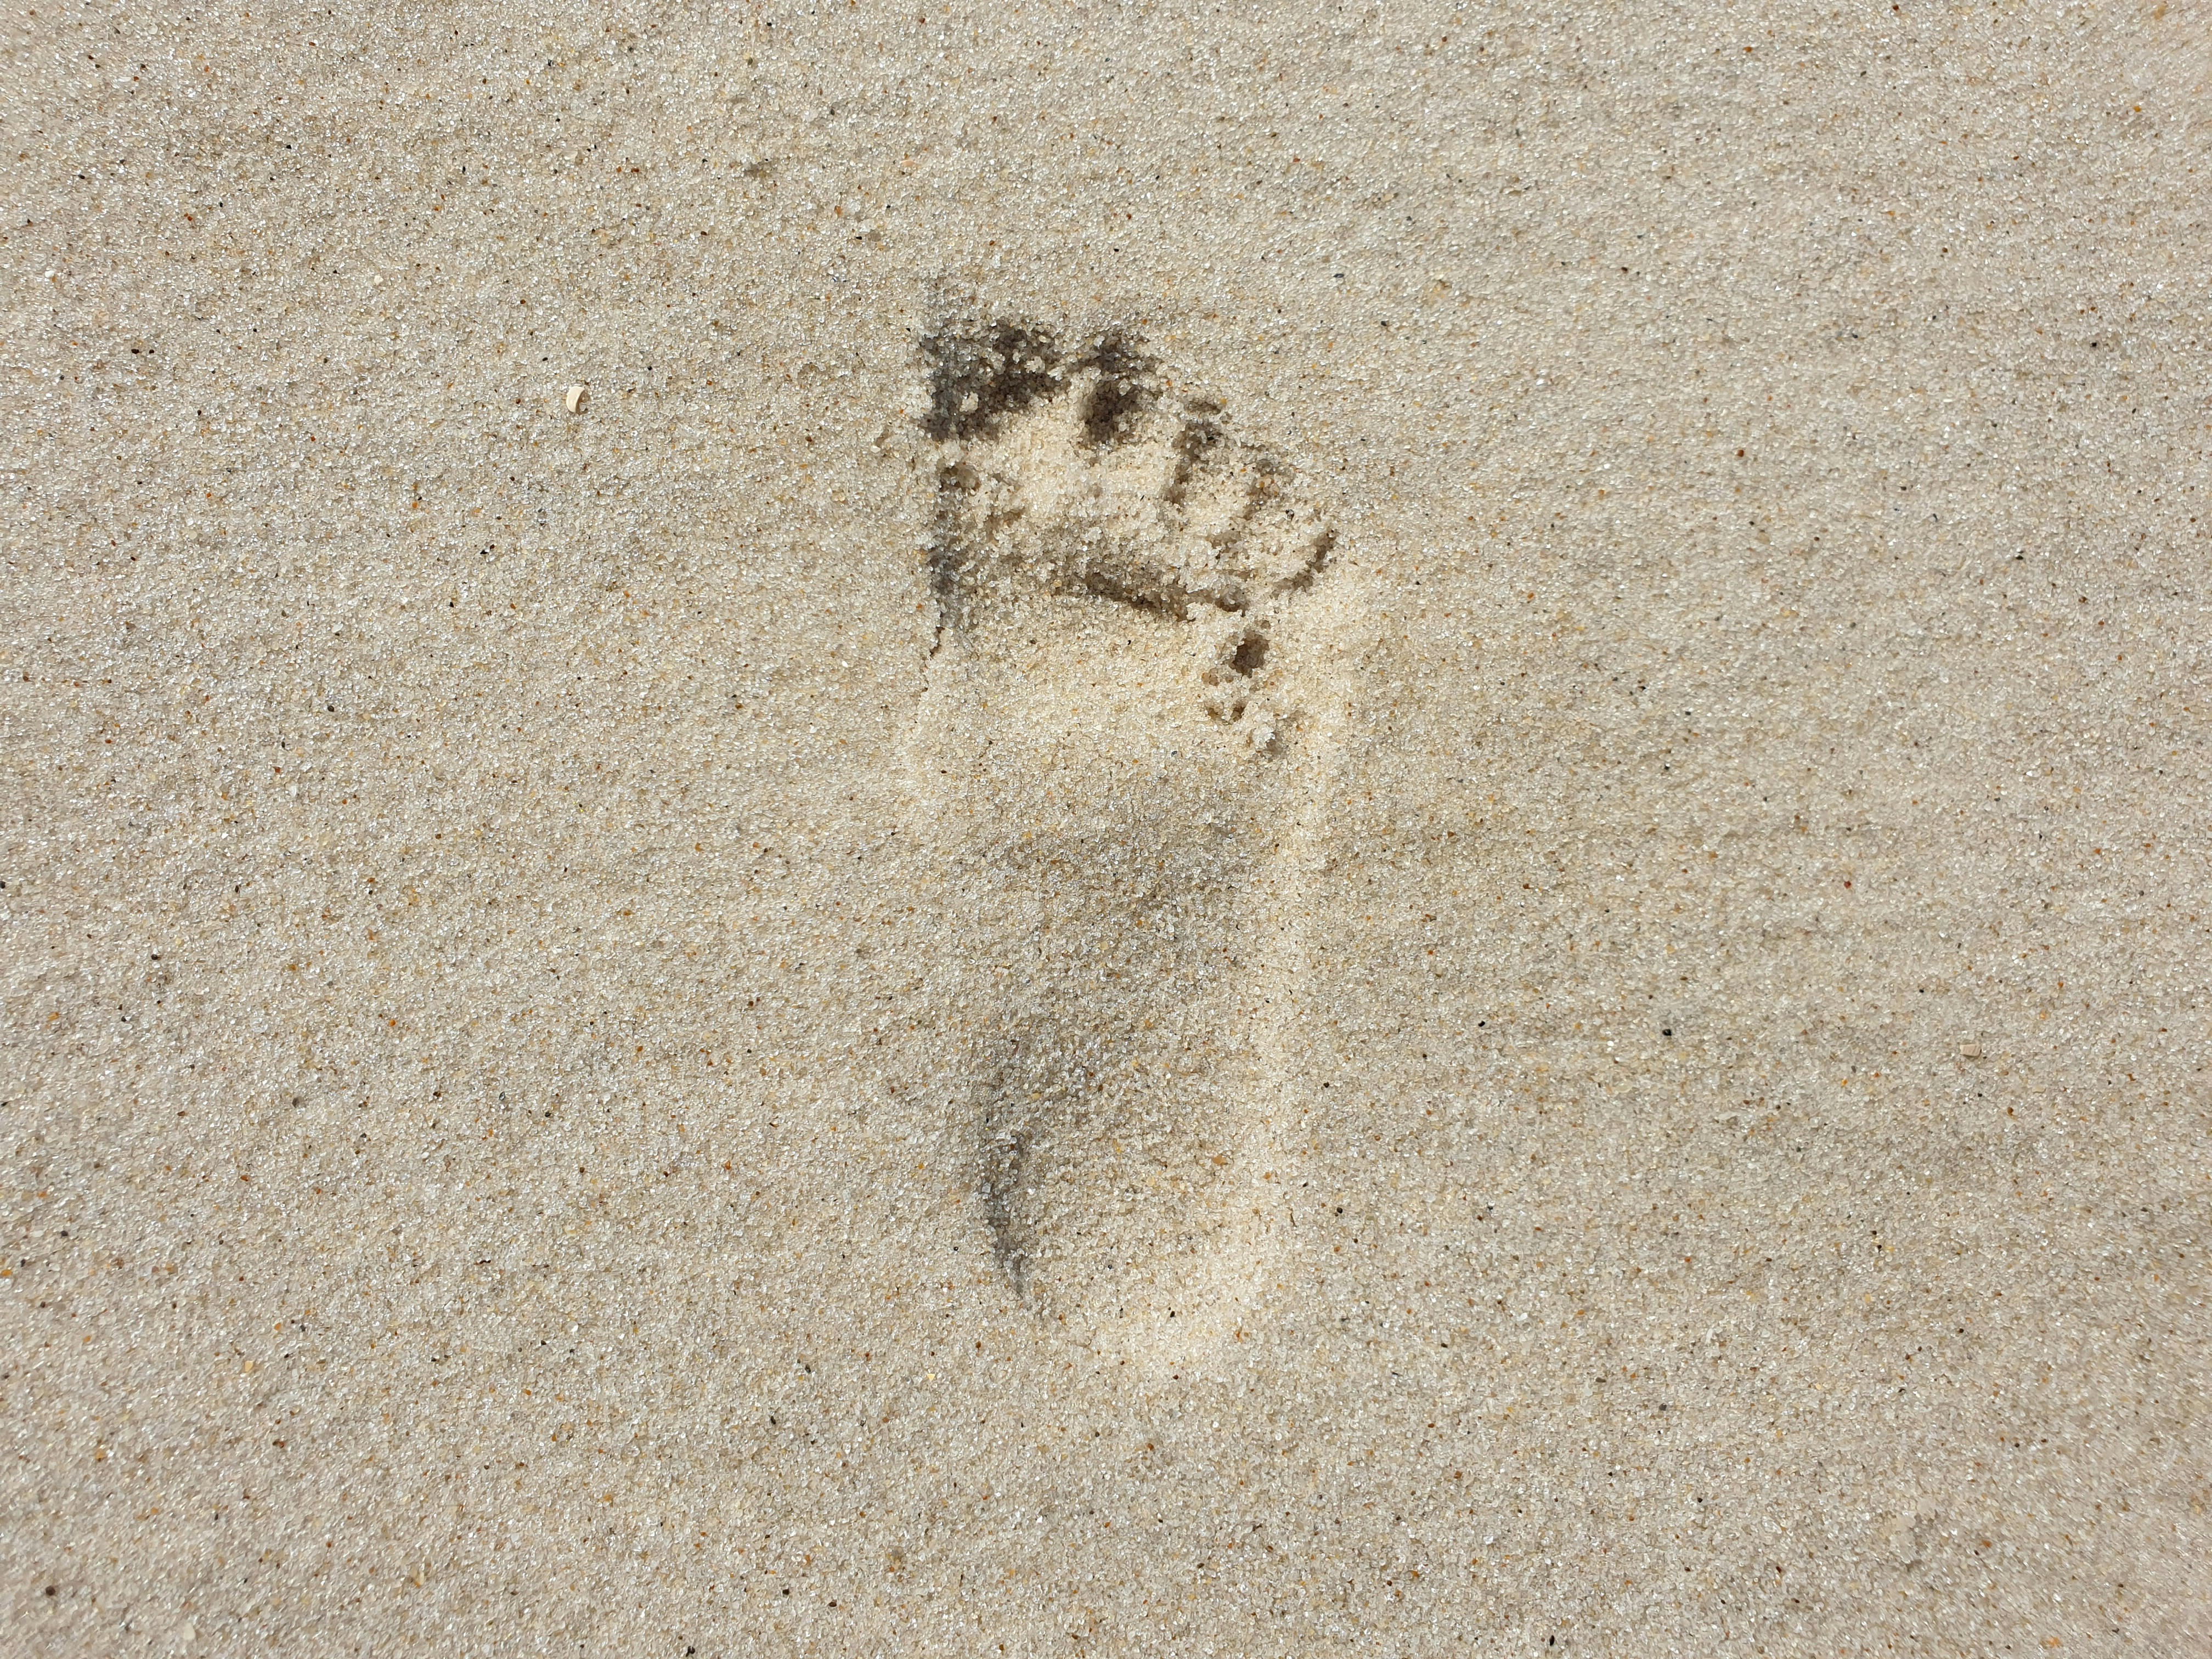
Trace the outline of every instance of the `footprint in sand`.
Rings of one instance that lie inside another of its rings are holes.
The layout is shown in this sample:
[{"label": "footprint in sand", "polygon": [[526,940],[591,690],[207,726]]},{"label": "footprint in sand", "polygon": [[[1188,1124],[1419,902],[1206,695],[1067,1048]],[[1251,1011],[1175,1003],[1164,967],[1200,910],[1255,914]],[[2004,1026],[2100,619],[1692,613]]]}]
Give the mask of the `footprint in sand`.
[{"label": "footprint in sand", "polygon": [[939,630],[908,755],[917,842],[939,887],[951,951],[933,975],[937,1017],[959,1030],[959,1072],[948,1090],[965,1128],[976,1225],[1012,1293],[1042,1314],[1087,1330],[1171,1337],[1176,1352],[1246,1322],[1291,1214],[1289,1166],[1275,1150],[1283,1045],[1295,1040],[1305,914],[1303,884],[1333,762],[1346,607],[1332,567],[1332,533],[1276,453],[1232,432],[1229,410],[1174,383],[1132,333],[968,320],[925,337],[938,509],[930,559]]}]

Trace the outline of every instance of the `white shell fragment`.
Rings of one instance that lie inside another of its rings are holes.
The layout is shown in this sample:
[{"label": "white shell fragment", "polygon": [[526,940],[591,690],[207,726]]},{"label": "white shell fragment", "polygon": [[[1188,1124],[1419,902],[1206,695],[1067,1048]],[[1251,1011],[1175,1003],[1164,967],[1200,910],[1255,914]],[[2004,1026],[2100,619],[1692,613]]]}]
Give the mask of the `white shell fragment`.
[{"label": "white shell fragment", "polygon": [[569,386],[564,397],[564,405],[570,415],[578,415],[581,413],[588,394],[588,388],[586,385],[579,384]]}]

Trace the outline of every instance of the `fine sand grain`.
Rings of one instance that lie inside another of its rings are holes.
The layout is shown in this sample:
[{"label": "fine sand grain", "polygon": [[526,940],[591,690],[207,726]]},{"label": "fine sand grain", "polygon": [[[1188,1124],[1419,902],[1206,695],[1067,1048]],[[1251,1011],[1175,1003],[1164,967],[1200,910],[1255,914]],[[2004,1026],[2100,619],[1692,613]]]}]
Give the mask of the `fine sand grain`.
[{"label": "fine sand grain", "polygon": [[2206,1344],[2212,667],[2212,24],[2202,5],[1522,7],[37,7],[5,18],[0,771],[2,1629],[9,1654],[2145,1654],[2212,1651]]}]

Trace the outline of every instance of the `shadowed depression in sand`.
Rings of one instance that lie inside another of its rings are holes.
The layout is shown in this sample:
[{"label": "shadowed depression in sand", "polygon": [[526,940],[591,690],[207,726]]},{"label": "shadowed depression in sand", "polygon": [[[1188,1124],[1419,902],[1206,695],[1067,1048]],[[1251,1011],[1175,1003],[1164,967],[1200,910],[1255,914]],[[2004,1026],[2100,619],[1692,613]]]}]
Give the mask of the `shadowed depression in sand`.
[{"label": "shadowed depression in sand", "polygon": [[1330,530],[1287,459],[1235,431],[1231,412],[1201,391],[1177,386],[1133,331],[1106,325],[1052,328],[967,316],[943,321],[924,337],[931,401],[921,422],[939,504],[928,550],[938,629],[908,754],[918,841],[943,868],[956,963],[932,995],[966,1009],[966,1072],[946,1087],[946,1105],[971,1127],[976,1197],[994,1259],[1017,1294],[1048,1316],[1112,1326],[1136,1317],[1176,1352],[1261,1293],[1269,1235],[1295,1220],[1267,1161],[1282,1022],[1292,1015],[1316,788],[1330,776],[1348,606]]}]

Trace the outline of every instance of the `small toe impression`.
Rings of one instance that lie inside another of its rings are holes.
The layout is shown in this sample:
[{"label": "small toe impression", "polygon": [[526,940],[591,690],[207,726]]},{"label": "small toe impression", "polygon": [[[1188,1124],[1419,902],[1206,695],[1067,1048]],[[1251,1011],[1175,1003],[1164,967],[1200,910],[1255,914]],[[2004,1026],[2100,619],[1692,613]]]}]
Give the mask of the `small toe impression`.
[{"label": "small toe impression", "polygon": [[1283,687],[1270,665],[1269,626],[1324,568],[1333,536],[1273,450],[1237,436],[1218,399],[1187,392],[1172,397],[1158,362],[1133,332],[1124,328],[1060,329],[1033,321],[949,320],[922,338],[932,392],[923,430],[939,442],[938,512],[930,559],[940,635],[972,629],[1025,591],[1097,599],[1184,634],[1202,706],[1218,720],[1241,722],[1263,683],[1277,695],[1278,715],[1246,738],[1253,753],[1273,750]]}]

